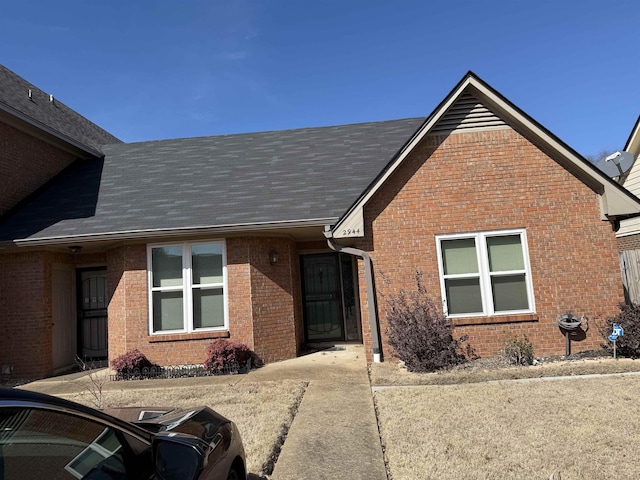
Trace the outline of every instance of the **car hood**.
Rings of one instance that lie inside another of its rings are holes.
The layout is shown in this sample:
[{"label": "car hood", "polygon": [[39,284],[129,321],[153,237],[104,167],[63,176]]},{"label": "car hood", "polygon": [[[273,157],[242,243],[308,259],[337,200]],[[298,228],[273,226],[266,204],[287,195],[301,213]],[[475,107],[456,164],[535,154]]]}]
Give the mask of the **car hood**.
[{"label": "car hood", "polygon": [[224,417],[206,406],[200,406],[195,408],[183,409],[156,407],[129,407],[105,409],[104,412],[145,429],[152,433],[165,432],[175,432],[189,434],[200,438],[209,444],[222,425],[231,422]]}]

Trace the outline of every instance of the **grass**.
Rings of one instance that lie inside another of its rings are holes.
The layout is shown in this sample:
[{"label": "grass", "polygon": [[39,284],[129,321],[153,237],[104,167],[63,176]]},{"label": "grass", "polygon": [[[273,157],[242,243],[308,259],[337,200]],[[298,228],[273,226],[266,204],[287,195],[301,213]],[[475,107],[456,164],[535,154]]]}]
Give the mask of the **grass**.
[{"label": "grass", "polygon": [[[549,479],[560,480],[601,478],[614,479],[640,478],[640,462],[634,462],[634,452],[640,448],[640,401],[640,376],[585,378],[578,375],[640,371],[640,362],[627,359],[594,358],[559,362],[545,359],[542,366],[505,368],[499,359],[481,360],[441,373],[413,374],[390,362],[370,365],[371,385],[393,387],[377,390],[374,395],[381,437],[391,480],[432,479]],[[140,389],[124,392],[113,382],[103,393],[105,406],[181,406],[208,405],[236,422],[240,428],[247,453],[248,469],[254,479],[270,475],[280,448],[308,382],[288,380],[279,382],[223,383],[218,385],[193,387],[177,386],[167,389],[151,381],[140,382]],[[576,378],[542,382],[499,382],[508,379],[565,376]],[[94,400],[86,390],[83,394],[59,395],[91,405]]]},{"label": "grass", "polygon": [[620,377],[578,378],[543,382],[510,382],[465,384],[446,386],[401,387],[378,390],[374,395],[385,456],[392,480],[433,479],[560,479],[564,480],[606,478],[610,480],[640,478],[640,463],[636,459],[636,453],[640,448],[640,376]]},{"label": "grass", "polygon": [[448,370],[431,373],[411,373],[400,367],[397,363],[389,362],[370,365],[370,374],[371,384],[375,386],[414,385],[448,385],[528,378],[567,376],[635,372],[640,372],[640,360],[603,358],[548,362],[540,365],[524,367],[504,367],[498,358],[471,363]]},{"label": "grass", "polygon": [[[587,377],[583,375],[640,372],[640,362],[629,359],[594,358],[544,362],[540,365],[527,367],[506,367],[500,358],[474,362],[445,371],[421,374],[411,373],[393,363],[374,364],[370,366],[371,385],[396,387],[376,390],[374,396],[385,457],[391,480],[432,479],[587,479],[598,478],[617,479],[640,478],[640,463],[634,461],[634,452],[640,448],[640,403],[636,401],[640,394],[640,376],[612,377]],[[541,382],[509,382],[504,380],[570,376],[575,378]]]},{"label": "grass", "polygon": [[[247,456],[247,471],[260,479],[271,473],[275,459],[307,386],[305,382],[284,380],[276,382],[224,384],[202,387],[178,387],[160,389],[110,390],[103,392],[104,407],[137,406],[159,406],[192,407],[198,405],[207,405],[236,423],[241,433]],[[88,391],[81,393],[58,395],[64,398],[91,406],[94,400]]]}]

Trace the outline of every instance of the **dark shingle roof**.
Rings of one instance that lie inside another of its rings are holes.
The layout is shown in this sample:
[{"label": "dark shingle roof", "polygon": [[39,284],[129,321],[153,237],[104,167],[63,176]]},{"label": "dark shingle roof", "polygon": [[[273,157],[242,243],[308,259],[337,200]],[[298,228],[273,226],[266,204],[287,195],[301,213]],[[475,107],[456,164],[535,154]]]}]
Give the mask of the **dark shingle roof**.
[{"label": "dark shingle roof", "polygon": [[0,224],[0,240],[10,240],[23,238],[34,239],[164,229],[210,227],[328,219],[336,219],[344,213],[420,126],[423,118],[409,119],[328,127],[110,145],[103,147],[106,158],[80,162],[56,178],[31,201]]},{"label": "dark shingle roof", "polygon": [[[120,140],[54,98],[54,102],[50,101],[49,95],[0,64],[0,108],[20,117],[37,126],[46,130],[51,130],[59,137],[84,149],[88,148],[90,153],[100,152],[103,145],[122,142]],[[31,100],[28,95],[30,89],[32,94]]]}]

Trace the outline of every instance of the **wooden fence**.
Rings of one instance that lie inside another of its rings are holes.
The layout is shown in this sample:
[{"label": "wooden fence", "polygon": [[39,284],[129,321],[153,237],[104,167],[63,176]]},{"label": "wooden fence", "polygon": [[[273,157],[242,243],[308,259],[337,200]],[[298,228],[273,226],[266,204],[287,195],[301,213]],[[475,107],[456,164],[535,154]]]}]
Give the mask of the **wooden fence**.
[{"label": "wooden fence", "polygon": [[625,299],[627,303],[640,304],[640,250],[628,250],[620,252],[620,264],[624,289]]}]

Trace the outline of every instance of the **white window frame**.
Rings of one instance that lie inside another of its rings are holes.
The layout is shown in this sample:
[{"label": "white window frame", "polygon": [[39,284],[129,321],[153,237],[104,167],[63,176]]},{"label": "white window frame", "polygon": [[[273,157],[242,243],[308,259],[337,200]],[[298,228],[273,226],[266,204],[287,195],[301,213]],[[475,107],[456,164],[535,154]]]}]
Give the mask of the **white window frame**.
[{"label": "white window frame", "polygon": [[[224,331],[229,330],[228,295],[226,240],[213,240],[186,242],[172,242],[147,244],[147,258],[149,329],[149,335],[161,335],[181,333],[190,333],[214,331]],[[200,288],[223,288],[224,326],[194,329],[193,320],[193,290]],[[223,281],[220,283],[192,284],[192,245],[217,244],[222,244]],[[153,294],[157,291],[183,291],[183,311],[184,329],[154,331],[153,320]],[[155,247],[182,247],[182,286],[154,287],[153,282],[152,252]]]},{"label": "white window frame", "polygon": [[[443,309],[445,315],[449,318],[493,316],[535,313],[535,305],[527,238],[525,229],[503,230],[457,234],[436,235],[437,256]],[[490,272],[486,238],[490,237],[507,236],[520,235],[525,270],[503,271],[495,273]],[[493,303],[491,280],[492,276],[506,276],[524,274],[529,307],[525,309],[496,312]],[[473,278],[479,278],[483,312],[448,314],[448,301],[446,295],[445,279]],[[458,239],[475,239],[478,273],[453,274],[445,275],[443,261],[441,245],[443,240],[454,240]]]}]

